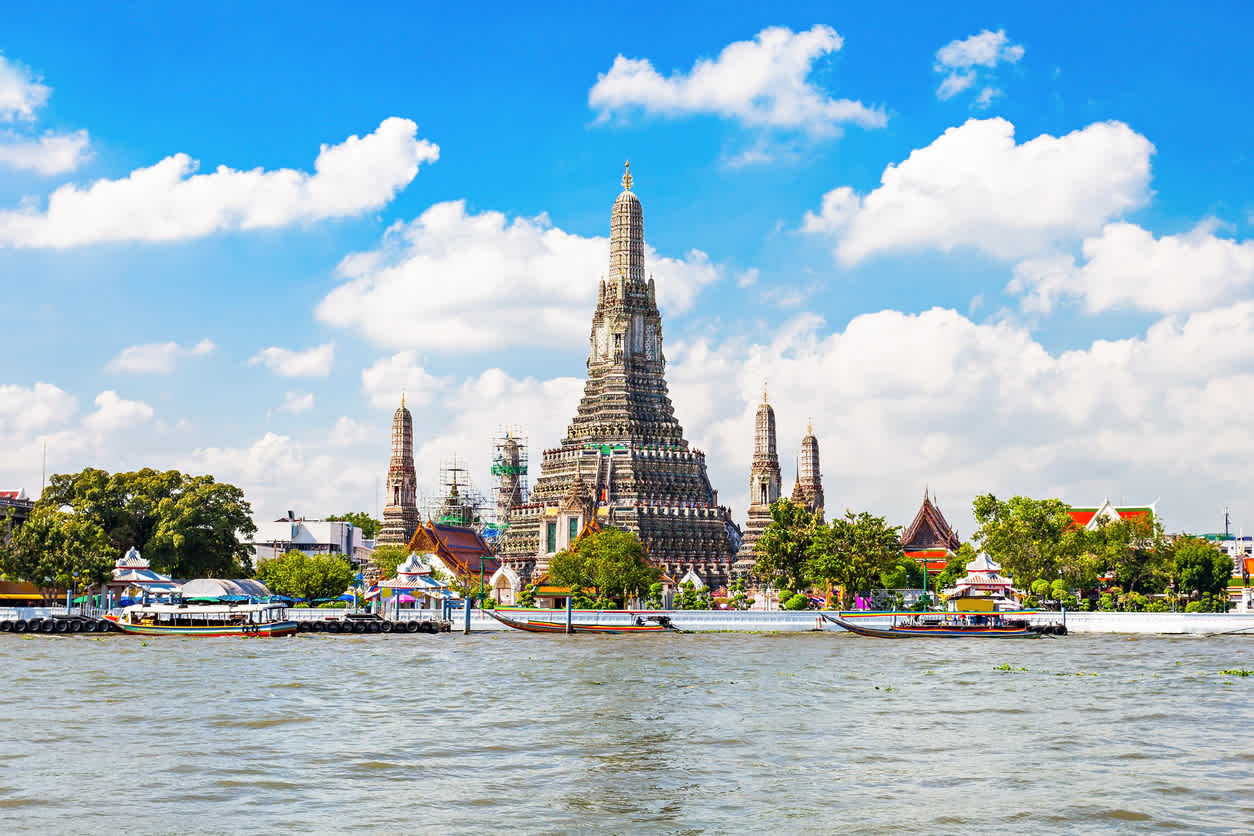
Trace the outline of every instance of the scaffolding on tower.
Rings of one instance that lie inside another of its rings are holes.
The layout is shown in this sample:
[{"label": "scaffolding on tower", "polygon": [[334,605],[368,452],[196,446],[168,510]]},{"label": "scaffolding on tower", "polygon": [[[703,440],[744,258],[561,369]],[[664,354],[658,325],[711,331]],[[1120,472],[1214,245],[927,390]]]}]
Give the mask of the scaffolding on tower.
[{"label": "scaffolding on tower", "polygon": [[426,517],[436,523],[481,529],[487,523],[483,518],[486,498],[474,486],[469,474],[469,469],[461,459],[454,455],[440,462],[440,487],[436,493],[426,498]]},{"label": "scaffolding on tower", "polygon": [[493,438],[493,457],[491,469],[493,480],[491,507],[494,514],[493,526],[500,534],[508,531],[512,508],[525,502],[528,494],[528,447],[526,438],[518,427],[499,427]]}]

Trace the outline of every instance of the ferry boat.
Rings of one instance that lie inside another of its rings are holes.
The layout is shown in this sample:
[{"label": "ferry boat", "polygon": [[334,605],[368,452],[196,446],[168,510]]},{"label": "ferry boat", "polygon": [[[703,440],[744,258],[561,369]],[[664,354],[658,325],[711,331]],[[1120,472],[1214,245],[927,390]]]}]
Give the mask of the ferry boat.
[{"label": "ferry boat", "polygon": [[[609,625],[572,623],[570,629],[572,633],[623,634],[641,633],[679,632],[671,623],[669,617],[661,615],[637,617],[634,624]],[[484,612],[499,622],[515,629],[527,632],[548,633],[567,633],[567,625],[563,622],[536,620],[520,620],[508,617],[490,609],[485,609]]]},{"label": "ferry boat", "polygon": [[288,619],[286,606],[281,603],[243,603],[225,602],[204,604],[174,603],[137,604],[126,607],[119,613],[105,616],[123,632],[144,635],[239,636],[256,636],[261,637],[295,635],[298,625],[296,621]]},{"label": "ferry boat", "polygon": [[895,621],[888,627],[873,627],[835,616],[821,613],[825,620],[855,634],[870,637],[894,639],[925,637],[954,638],[1010,638],[1033,639],[1038,638],[1046,631],[1055,634],[1065,634],[1065,626],[1059,630],[1054,625],[1032,626],[1025,621],[1007,620],[996,614],[975,614],[975,617],[958,618],[948,614],[921,615],[902,622]]}]

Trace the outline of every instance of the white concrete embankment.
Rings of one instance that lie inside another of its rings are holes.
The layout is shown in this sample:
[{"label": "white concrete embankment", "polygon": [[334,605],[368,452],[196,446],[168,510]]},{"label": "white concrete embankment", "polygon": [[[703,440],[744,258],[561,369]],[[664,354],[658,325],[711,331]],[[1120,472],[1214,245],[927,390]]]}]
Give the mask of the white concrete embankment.
[{"label": "white concrete embankment", "polygon": [[[1069,632],[1073,634],[1096,633],[1208,635],[1245,633],[1254,638],[1254,613],[1146,613],[1078,612],[1035,612],[1015,615],[1037,623],[1054,623],[1064,619]],[[841,628],[822,620],[816,611],[678,611],[639,613],[619,611],[575,611],[572,619],[579,624],[631,624],[637,615],[666,614],[678,629],[697,632],[800,632],[822,630],[840,632]],[[0,619],[43,617],[64,613],[66,608],[0,608]],[[472,610],[471,626],[473,632],[510,630],[478,609]],[[292,608],[288,611],[295,620],[307,620],[339,617],[343,610]],[[565,610],[530,610],[513,612],[532,620],[565,621]],[[892,620],[891,612],[871,616],[860,614],[859,622],[874,626],[887,626]],[[401,618],[440,618],[438,610],[402,610]],[[452,612],[454,632],[463,626],[461,610]]]},{"label": "white concrete embankment", "polygon": [[[1254,613],[1147,613],[1069,612],[1032,612],[1013,615],[1037,623],[1055,623],[1064,620],[1070,633],[1184,634],[1205,635],[1246,631],[1254,638]],[[637,615],[666,614],[680,630],[699,632],[799,632],[821,630],[840,632],[842,628],[824,621],[816,611],[676,611],[637,613],[618,611],[574,611],[573,622],[581,624],[631,624]],[[533,620],[565,622],[565,611],[558,609],[501,612]],[[478,610],[472,610],[472,631],[493,631],[510,629]],[[892,620],[891,612],[875,615],[859,614],[858,621],[869,626],[888,626]],[[328,615],[328,610],[297,610],[290,610],[296,618],[322,618]],[[453,627],[456,632],[463,624],[461,611],[452,612]],[[438,617],[438,611],[428,611],[426,617]]]}]

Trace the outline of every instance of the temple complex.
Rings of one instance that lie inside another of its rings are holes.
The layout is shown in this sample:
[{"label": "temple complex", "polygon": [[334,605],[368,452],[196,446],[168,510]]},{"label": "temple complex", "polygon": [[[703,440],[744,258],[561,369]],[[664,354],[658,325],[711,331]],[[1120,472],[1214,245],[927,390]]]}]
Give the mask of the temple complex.
[{"label": "temple complex", "polygon": [[732,560],[735,526],[708,479],[704,453],[688,446],[668,395],[661,321],[653,278],[645,273],[642,209],[628,168],[622,179],[623,190],[612,207],[609,275],[601,279],[590,333],[586,389],[560,446],[542,452],[541,473],[528,500],[509,509],[509,530],[502,556],[504,578],[513,588],[544,576],[550,556],[568,547],[589,522],[624,528],[638,533],[650,559],[675,578],[693,570],[713,587],[726,582]]},{"label": "temple complex", "polygon": [[751,571],[756,561],[755,546],[771,519],[770,505],[781,497],[781,478],[777,449],[775,413],[767,399],[767,394],[764,388],[762,402],[758,406],[755,418],[754,451],[750,473],[748,517],[735,564],[735,572],[739,574]]},{"label": "temple complex", "polygon": [[402,403],[394,414],[392,429],[392,449],[386,484],[387,502],[384,509],[382,526],[376,541],[378,545],[388,544],[401,545],[408,543],[419,525],[419,513],[417,507],[416,477],[413,453],[413,433],[412,418],[402,395]]}]

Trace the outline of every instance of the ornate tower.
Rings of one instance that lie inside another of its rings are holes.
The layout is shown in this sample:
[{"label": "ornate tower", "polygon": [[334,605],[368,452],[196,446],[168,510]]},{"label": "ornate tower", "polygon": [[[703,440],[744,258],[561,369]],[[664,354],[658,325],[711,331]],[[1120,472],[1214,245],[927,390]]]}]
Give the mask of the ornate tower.
[{"label": "ornate tower", "polygon": [[774,412],[767,399],[767,394],[764,387],[762,403],[758,407],[755,419],[754,454],[751,466],[748,518],[740,548],[737,554],[736,572],[750,571],[756,560],[754,546],[771,520],[770,505],[781,496],[781,479],[776,440],[776,424]]},{"label": "ornate tower", "polygon": [[807,433],[802,439],[800,458],[798,468],[798,479],[807,509],[812,513],[821,511],[825,508],[821,476],[818,442],[812,431],[812,427],[808,422]]},{"label": "ornate tower", "polygon": [[707,477],[704,453],[688,446],[667,393],[661,319],[653,278],[645,274],[642,208],[628,167],[612,211],[609,274],[601,279],[591,327],[585,391],[560,447],[544,451],[539,476],[528,502],[514,507],[510,512],[511,529],[503,559],[523,579],[546,570],[549,556],[568,546],[588,522],[625,528],[638,532],[651,559],[677,578],[692,569],[713,587],[727,581],[732,555],[730,515],[720,505]]},{"label": "ornate tower", "polygon": [[508,529],[510,522],[510,514],[513,507],[522,503],[523,497],[523,479],[527,471],[522,448],[512,433],[507,432],[497,445],[497,451],[491,471],[499,480],[496,499],[497,511],[497,527],[503,530]]},{"label": "ornate tower", "polygon": [[406,545],[420,524],[416,502],[416,478],[413,454],[413,430],[411,412],[406,408],[403,395],[402,402],[394,414],[392,429],[392,449],[386,484],[387,497],[382,528],[376,542],[380,544]]}]

